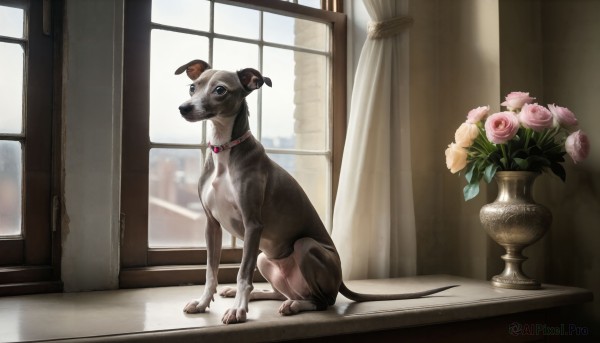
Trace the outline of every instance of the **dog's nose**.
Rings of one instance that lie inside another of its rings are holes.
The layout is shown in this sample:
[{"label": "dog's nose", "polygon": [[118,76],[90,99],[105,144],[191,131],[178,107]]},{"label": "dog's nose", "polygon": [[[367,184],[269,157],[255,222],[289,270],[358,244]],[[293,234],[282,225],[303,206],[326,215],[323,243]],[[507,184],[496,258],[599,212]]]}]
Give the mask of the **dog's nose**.
[{"label": "dog's nose", "polygon": [[179,110],[181,115],[185,115],[191,113],[193,109],[193,105],[189,104],[187,104],[179,106]]}]

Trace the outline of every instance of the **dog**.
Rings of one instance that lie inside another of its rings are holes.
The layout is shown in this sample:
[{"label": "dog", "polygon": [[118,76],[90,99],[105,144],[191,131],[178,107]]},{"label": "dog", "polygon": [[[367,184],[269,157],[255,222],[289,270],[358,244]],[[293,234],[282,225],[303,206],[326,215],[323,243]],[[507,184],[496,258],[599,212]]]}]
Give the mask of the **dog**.
[{"label": "dog", "polygon": [[[235,297],[233,306],[224,313],[221,321],[226,324],[246,322],[249,300],[271,299],[284,301],[278,310],[281,315],[291,315],[305,311],[324,310],[335,303],[338,292],[354,301],[367,301],[412,299],[434,294],[456,286],[448,286],[420,292],[400,294],[360,294],[349,290],[343,282],[340,259],[332,240],[316,211],[301,187],[291,175],[269,158],[260,142],[253,137],[250,131],[246,96],[265,85],[272,87],[272,81],[251,67],[234,72],[211,69],[209,64],[201,60],[193,60],[175,70],[176,76],[185,72],[192,81],[189,91],[191,98],[179,106],[180,115],[189,122],[210,120],[213,126],[206,158],[198,187],[199,196],[207,218],[206,230],[207,258],[206,284],[203,294],[185,305],[184,313],[206,312],[217,291],[217,278],[222,242],[222,228],[243,241],[243,254],[235,288],[223,288],[219,294],[224,297]],[[252,282],[256,266],[272,287],[272,291],[254,290]]]}]

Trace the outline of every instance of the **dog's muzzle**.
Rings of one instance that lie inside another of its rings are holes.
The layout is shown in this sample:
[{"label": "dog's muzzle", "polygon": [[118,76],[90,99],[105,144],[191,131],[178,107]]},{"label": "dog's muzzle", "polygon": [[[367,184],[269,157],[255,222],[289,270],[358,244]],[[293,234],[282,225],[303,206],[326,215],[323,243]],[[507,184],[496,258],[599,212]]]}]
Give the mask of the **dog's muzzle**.
[{"label": "dog's muzzle", "polygon": [[191,104],[180,105],[179,108],[180,114],[184,116],[190,114],[193,110],[194,106]]}]

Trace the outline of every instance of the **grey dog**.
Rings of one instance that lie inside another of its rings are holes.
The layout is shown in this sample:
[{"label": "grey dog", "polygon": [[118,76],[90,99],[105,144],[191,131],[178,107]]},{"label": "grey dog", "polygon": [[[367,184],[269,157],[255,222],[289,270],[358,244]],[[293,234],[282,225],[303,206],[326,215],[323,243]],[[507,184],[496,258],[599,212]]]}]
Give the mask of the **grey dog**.
[{"label": "grey dog", "polygon": [[[227,310],[222,318],[223,324],[245,322],[249,301],[261,299],[283,300],[278,312],[283,315],[291,315],[304,311],[323,310],[335,303],[338,292],[355,301],[399,300],[417,298],[440,292],[454,286],[443,287],[421,292],[400,294],[359,294],[348,289],[343,282],[340,259],[332,240],[306,194],[293,177],[268,157],[262,145],[252,135],[249,129],[248,108],[245,97],[264,84],[272,86],[271,80],[250,67],[236,72],[213,70],[205,61],[193,60],[177,69],[175,74],[185,73],[193,82],[190,86],[191,98],[179,107],[181,115],[190,122],[210,120],[213,125],[209,147],[211,152],[207,155],[198,188],[200,199],[207,217],[206,240],[208,253],[205,290],[200,298],[191,301],[183,308],[186,313],[204,312],[214,298],[217,288],[217,274],[220,258],[223,228],[244,242],[242,260],[237,279],[237,287],[221,289],[220,296],[235,297],[233,307]],[[252,282],[256,267],[271,284],[273,291],[254,290]]]}]

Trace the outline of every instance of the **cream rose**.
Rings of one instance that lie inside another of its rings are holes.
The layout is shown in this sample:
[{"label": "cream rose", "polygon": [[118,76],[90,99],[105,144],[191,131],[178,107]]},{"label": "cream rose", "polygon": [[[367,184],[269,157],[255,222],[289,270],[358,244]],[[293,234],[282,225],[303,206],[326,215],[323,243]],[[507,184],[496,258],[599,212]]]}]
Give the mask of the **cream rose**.
[{"label": "cream rose", "polygon": [[455,133],[455,141],[458,146],[466,148],[471,146],[476,138],[479,134],[479,130],[476,124],[465,122],[459,126]]},{"label": "cream rose", "polygon": [[467,164],[467,157],[468,155],[467,150],[461,147],[454,143],[451,143],[445,151],[446,161],[447,168],[452,172],[450,173],[455,173],[463,169]]}]

